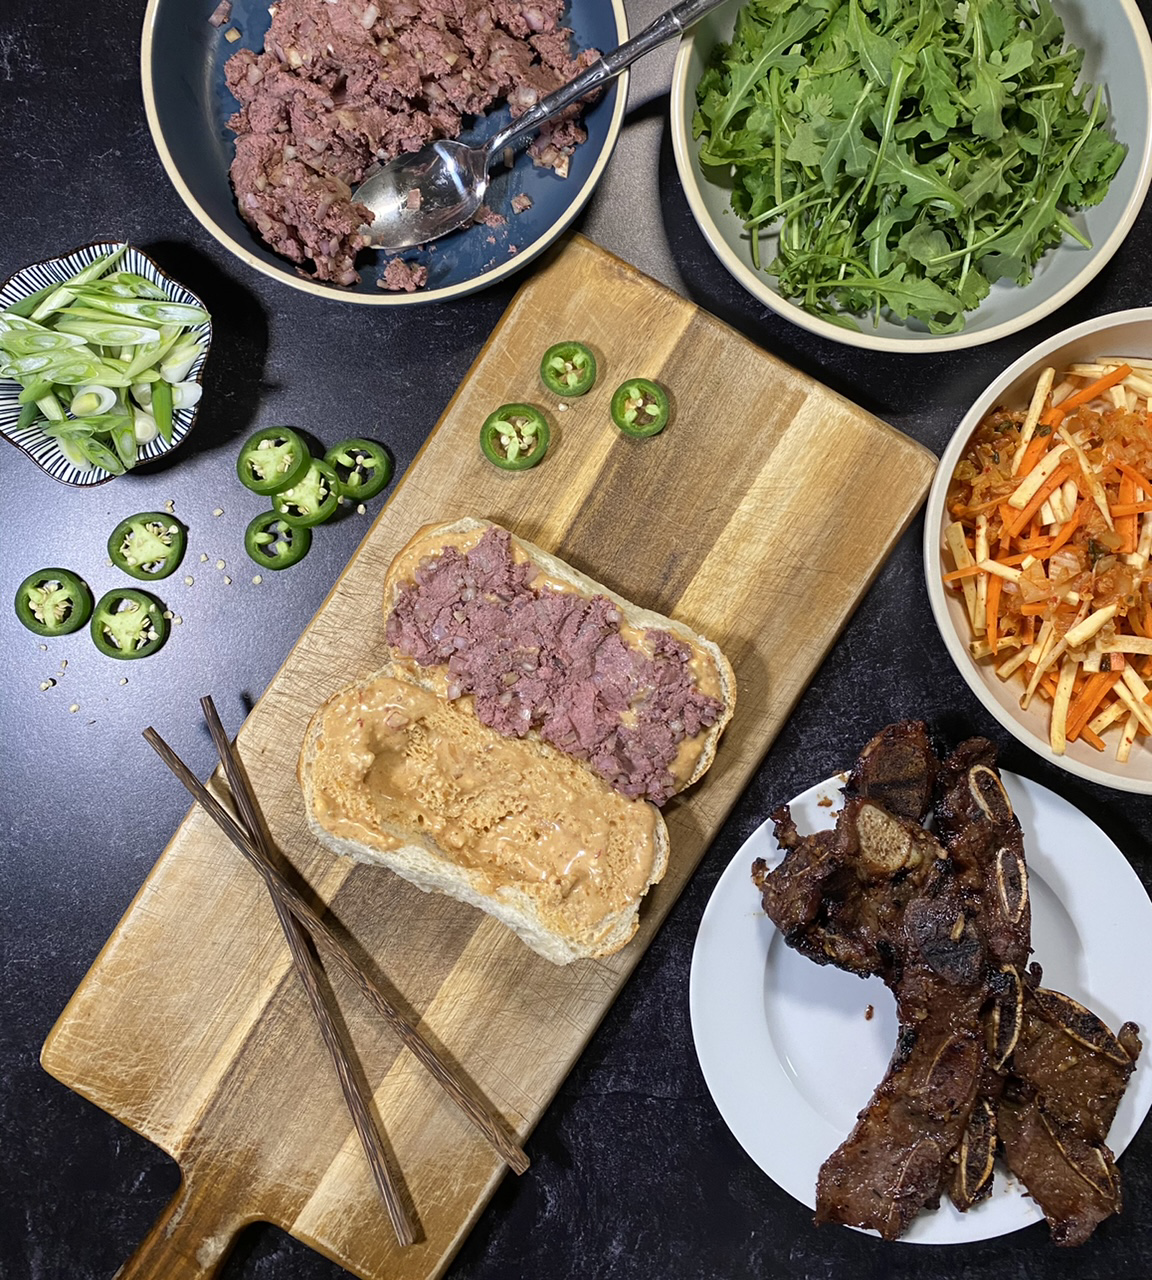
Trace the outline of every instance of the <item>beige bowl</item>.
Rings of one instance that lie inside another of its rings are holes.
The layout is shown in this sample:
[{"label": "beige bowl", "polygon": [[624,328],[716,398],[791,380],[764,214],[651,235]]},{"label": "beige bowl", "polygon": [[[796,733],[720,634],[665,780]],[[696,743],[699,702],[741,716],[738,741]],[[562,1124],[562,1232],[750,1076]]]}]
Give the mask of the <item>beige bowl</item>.
[{"label": "beige bowl", "polygon": [[[672,142],[677,169],[693,216],[720,263],[749,294],[787,320],[832,341],[856,347],[909,354],[930,353],[971,347],[1003,338],[1039,321],[1075,296],[1096,276],[1119,248],[1140,211],[1152,180],[1152,42],[1136,0],[1056,0],[1055,8],[1065,25],[1066,39],[1085,51],[1083,78],[1105,87],[1115,138],[1128,146],[1128,154],[1102,202],[1072,217],[1094,246],[1089,250],[1069,239],[1043,256],[1027,286],[998,281],[980,307],[966,315],[965,326],[957,333],[935,334],[918,322],[880,318],[875,325],[865,319],[857,332],[810,313],[778,292],[776,279],[752,264],[749,234],[730,206],[731,183],[727,174],[701,164],[699,141],[692,136],[697,87],[715,45],[729,41],[743,0],[732,0],[705,16],[681,41],[673,72],[670,107]],[[764,235],[760,260],[767,264],[775,254],[775,235]]]},{"label": "beige bowl", "polygon": [[924,558],[928,592],[932,610],[949,653],[979,702],[1016,738],[1052,764],[1089,781],[1126,791],[1152,794],[1152,747],[1138,739],[1127,763],[1116,762],[1111,742],[1107,751],[1100,753],[1084,742],[1071,743],[1063,755],[1054,754],[1048,742],[1049,704],[1037,697],[1026,711],[1018,705],[1022,687],[1018,679],[1000,680],[988,660],[975,661],[969,653],[970,628],[961,595],[943,584],[944,562],[943,533],[949,522],[945,501],[950,478],[979,423],[995,406],[1026,407],[1040,371],[1051,364],[1058,372],[1071,363],[1108,355],[1152,360],[1152,308],[1139,308],[1098,317],[1059,333],[1024,354],[989,386],[965,416],[942,456],[925,508]]}]

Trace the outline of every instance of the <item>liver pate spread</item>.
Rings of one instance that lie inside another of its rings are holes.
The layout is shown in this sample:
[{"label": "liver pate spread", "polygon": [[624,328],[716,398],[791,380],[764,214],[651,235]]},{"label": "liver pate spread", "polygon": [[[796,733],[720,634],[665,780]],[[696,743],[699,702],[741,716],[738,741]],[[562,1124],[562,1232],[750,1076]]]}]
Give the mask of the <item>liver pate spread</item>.
[{"label": "liver pate spread", "polygon": [[[228,122],[238,137],[230,174],[241,214],[274,250],[313,272],[318,279],[348,286],[359,281],[354,259],[368,245],[359,228],[372,218],[365,206],[353,202],[350,195],[372,163],[415,150],[437,137],[458,137],[467,119],[506,99],[515,117],[597,59],[595,50],[571,57],[570,30],[559,25],[564,0],[277,0],[262,52],[243,50],[227,61],[226,80],[241,109]],[[534,162],[566,174],[569,155],[587,135],[572,114],[546,124],[531,146]],[[399,288],[412,288],[412,276],[406,273]]]},{"label": "liver pate spread", "polygon": [[662,804],[679,788],[700,754],[683,749],[719,719],[724,705],[699,687],[694,648],[664,629],[629,629],[616,604],[605,596],[587,597],[541,576],[529,560],[515,556],[508,531],[492,527],[466,551],[451,545],[420,560],[411,578],[399,584],[385,632],[392,649],[423,666],[445,666],[449,697],[472,694],[477,718],[505,735],[522,736],[534,728],[545,741],[586,762],[622,794]]}]

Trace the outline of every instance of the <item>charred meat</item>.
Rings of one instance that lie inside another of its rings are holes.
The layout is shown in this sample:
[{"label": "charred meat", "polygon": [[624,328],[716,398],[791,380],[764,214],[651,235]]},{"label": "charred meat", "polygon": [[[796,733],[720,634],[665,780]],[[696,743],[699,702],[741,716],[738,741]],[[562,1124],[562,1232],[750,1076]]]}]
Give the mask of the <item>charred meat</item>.
[{"label": "charred meat", "polygon": [[[826,1161],[818,1178],[816,1220],[875,1229],[887,1240],[899,1237],[922,1208],[935,1207],[945,1191],[963,1212],[989,1193],[998,1152],[1044,1210],[1056,1243],[1077,1244],[1120,1206],[1120,1180],[1105,1139],[1141,1047],[1135,1026],[1127,1022],[1115,1036],[1095,1014],[1064,995],[1041,988],[1039,966],[1031,965],[1031,918],[1023,834],[996,767],[995,748],[984,739],[972,738],[938,762],[922,723],[910,722],[886,728],[864,748],[844,787],[844,803],[832,830],[801,836],[786,805],[772,816],[784,859],[774,871],[759,859],[752,868],[765,910],[789,945],[817,962],[884,979],[896,998],[900,1033],[889,1068],[847,1139]],[[935,835],[919,825],[934,807]]]}]

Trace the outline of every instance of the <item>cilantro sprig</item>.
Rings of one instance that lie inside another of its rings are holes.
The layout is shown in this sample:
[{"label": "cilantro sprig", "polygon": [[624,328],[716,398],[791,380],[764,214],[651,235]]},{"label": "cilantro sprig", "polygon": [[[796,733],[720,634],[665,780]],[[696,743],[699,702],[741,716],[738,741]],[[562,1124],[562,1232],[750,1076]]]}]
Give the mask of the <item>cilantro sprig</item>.
[{"label": "cilantro sprig", "polygon": [[751,0],[738,14],[732,41],[715,49],[697,87],[693,132],[701,141],[700,161],[732,173],[732,206],[749,231],[753,264],[760,269],[760,237],[774,233],[777,251],[765,269],[778,280],[780,292],[817,316],[858,330],[857,317],[915,318],[937,334],[957,331],[999,278],[1026,285],[1039,258],[1068,236],[1091,247],[1068,213],[1100,202],[1127,151],[1109,132],[1102,92],[1078,83],[1084,52],[1065,44],[1063,23],[1046,0]]}]

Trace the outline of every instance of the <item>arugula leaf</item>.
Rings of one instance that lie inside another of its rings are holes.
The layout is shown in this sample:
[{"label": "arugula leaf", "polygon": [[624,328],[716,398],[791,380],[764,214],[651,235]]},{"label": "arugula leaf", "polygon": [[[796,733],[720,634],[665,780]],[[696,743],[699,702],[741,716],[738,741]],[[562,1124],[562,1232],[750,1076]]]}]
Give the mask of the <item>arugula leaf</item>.
[{"label": "arugula leaf", "polygon": [[773,66],[778,63],[788,48],[802,40],[821,20],[821,15],[806,4],[802,4],[785,15],[779,25],[779,30],[768,28],[761,32],[763,39],[757,40],[751,36],[752,10],[742,11],[742,19],[747,16],[746,38],[759,46],[750,62],[738,64],[732,71],[727,102],[712,128],[722,134],[745,104],[747,99]]},{"label": "arugula leaf", "polygon": [[1047,0],[750,0],[738,15],[731,43],[716,47],[697,87],[693,127],[703,164],[723,166],[734,210],[746,223],[753,262],[759,268],[761,237],[776,245],[766,268],[784,296],[825,318],[855,327],[853,316],[878,315],[922,324],[937,332],[955,331],[1000,277],[1027,284],[1040,257],[1068,236],[1085,240],[1068,214],[1101,201],[1126,152],[1106,126],[1102,96],[1078,81],[1084,53],[1065,44],[1063,24]]}]

